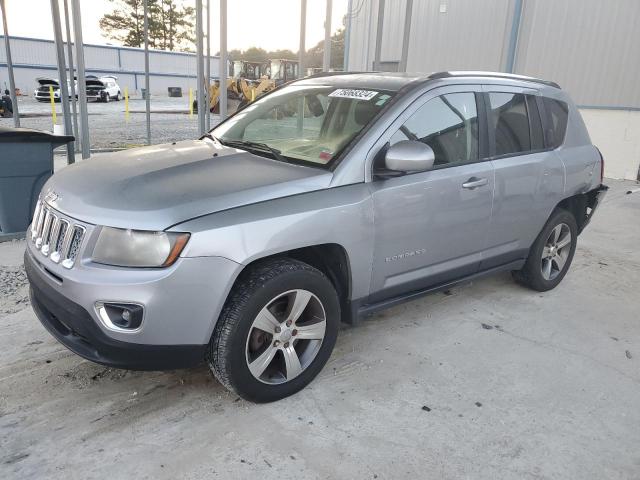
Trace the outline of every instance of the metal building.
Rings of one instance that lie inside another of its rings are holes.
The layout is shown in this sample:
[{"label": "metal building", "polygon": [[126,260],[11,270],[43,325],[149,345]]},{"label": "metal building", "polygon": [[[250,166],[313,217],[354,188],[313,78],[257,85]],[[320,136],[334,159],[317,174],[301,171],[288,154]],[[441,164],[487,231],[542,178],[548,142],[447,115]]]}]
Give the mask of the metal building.
[{"label": "metal building", "polygon": [[[118,82],[123,90],[127,86],[130,95],[139,94],[144,86],[144,49],[127,47],[84,44],[84,51],[87,75],[113,75],[118,77]],[[23,94],[32,95],[37,85],[35,78],[40,77],[58,77],[54,42],[50,40],[10,36],[16,86]],[[167,95],[167,87],[180,87],[184,90],[191,88],[196,89],[196,57],[194,53],[172,52],[157,50],[150,50],[150,89],[152,94]],[[7,69],[4,45],[4,36],[0,36],[0,86],[4,90],[7,79]],[[211,57],[211,78],[218,78],[218,57]]]},{"label": "metal building", "polygon": [[[553,80],[561,85],[581,108],[595,144],[601,147],[607,159],[607,174],[614,177],[636,179],[640,165],[640,12],[640,0],[351,0],[347,20],[349,30],[347,51],[348,71],[368,70],[405,71],[418,72],[431,72],[447,70],[475,70],[506,71]],[[380,24],[382,28],[378,30],[380,6],[383,12]]]}]

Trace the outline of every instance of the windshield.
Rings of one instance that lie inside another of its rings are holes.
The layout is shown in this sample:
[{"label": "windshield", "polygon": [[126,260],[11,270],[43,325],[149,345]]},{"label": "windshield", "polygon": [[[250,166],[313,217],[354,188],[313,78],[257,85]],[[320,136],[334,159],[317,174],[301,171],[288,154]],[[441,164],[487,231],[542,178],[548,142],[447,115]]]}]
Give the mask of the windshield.
[{"label": "windshield", "polygon": [[224,144],[246,149],[254,153],[285,161],[323,167],[327,167],[353,139],[374,117],[393,96],[393,92],[333,87],[329,86],[303,86],[291,85],[268,95],[248,106],[211,131],[211,134]]}]

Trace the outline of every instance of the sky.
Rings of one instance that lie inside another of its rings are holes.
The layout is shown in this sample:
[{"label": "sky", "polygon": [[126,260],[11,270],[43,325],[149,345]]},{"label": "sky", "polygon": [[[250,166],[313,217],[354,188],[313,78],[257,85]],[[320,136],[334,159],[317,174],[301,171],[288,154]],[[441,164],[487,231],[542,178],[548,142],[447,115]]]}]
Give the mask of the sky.
[{"label": "sky", "polygon": [[[229,50],[236,49],[245,50],[250,47],[257,46],[266,50],[285,49],[298,50],[299,42],[300,0],[228,0],[228,24],[227,46]],[[8,29],[11,35],[53,39],[53,31],[49,0],[5,0],[7,9]],[[98,23],[101,17],[112,10],[114,4],[107,0],[80,0],[82,16],[84,42],[98,44],[115,44],[117,43],[102,36]],[[307,0],[307,15],[306,48],[310,48],[324,38],[324,23],[326,4],[325,0]],[[211,52],[216,53],[219,48],[219,0],[211,0],[211,25],[212,31]],[[342,20],[348,8],[348,0],[333,0],[332,33],[342,26]],[[192,4],[195,8],[195,0],[184,0],[185,4]],[[64,0],[58,0],[61,6]]]}]

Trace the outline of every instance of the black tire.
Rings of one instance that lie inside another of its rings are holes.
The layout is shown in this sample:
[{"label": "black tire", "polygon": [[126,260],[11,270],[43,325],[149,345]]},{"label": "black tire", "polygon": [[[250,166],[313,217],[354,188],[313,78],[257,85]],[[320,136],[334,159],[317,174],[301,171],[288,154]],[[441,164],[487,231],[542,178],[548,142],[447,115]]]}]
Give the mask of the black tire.
[{"label": "black tire", "polygon": [[[552,214],[530,249],[528,257],[524,266],[521,270],[516,271],[512,271],[513,278],[519,283],[534,290],[542,292],[550,290],[556,287],[562,280],[566,274],[571,264],[577,244],[578,233],[576,220],[572,213],[562,209],[556,209]],[[545,278],[543,271],[543,254],[547,241],[555,228],[565,224],[571,233],[571,241],[569,251],[565,261],[563,267],[557,271],[554,277],[549,279]]]},{"label": "black tire", "polygon": [[119,92],[118,91],[115,97],[115,101],[120,101],[121,99],[121,93]]},{"label": "black tire", "polygon": [[[275,401],[296,393],[312,381],[325,365],[335,345],[340,322],[340,309],[338,296],[332,284],[323,273],[305,263],[287,258],[266,261],[256,265],[243,273],[232,290],[215,327],[207,352],[207,362],[214,376],[227,388],[247,400],[260,403]],[[314,294],[321,303],[326,317],[326,329],[317,354],[305,369],[297,377],[279,384],[264,383],[252,375],[247,362],[247,343],[254,319],[264,306],[279,295],[294,289],[304,289]]]}]

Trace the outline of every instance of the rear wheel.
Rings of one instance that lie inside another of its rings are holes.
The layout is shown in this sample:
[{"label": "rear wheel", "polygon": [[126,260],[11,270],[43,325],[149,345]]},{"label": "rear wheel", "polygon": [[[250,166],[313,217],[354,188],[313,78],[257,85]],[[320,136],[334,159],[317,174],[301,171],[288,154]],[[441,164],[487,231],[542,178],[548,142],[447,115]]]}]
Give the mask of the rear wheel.
[{"label": "rear wheel", "polygon": [[119,92],[118,91],[115,97],[115,101],[120,101],[121,99],[121,93]]},{"label": "rear wheel", "polygon": [[574,216],[569,212],[558,208],[552,215],[530,249],[529,255],[523,269],[512,272],[516,281],[537,291],[545,291],[555,288],[565,276],[573,259],[577,243],[577,226]]},{"label": "rear wheel", "polygon": [[213,374],[226,387],[247,400],[258,402],[274,401],[290,395],[305,387],[321,370],[327,361],[335,344],[340,320],[339,300],[334,287],[323,273],[307,264],[291,259],[276,259],[256,266],[244,274],[232,291],[217,324],[208,349],[207,360]]}]

